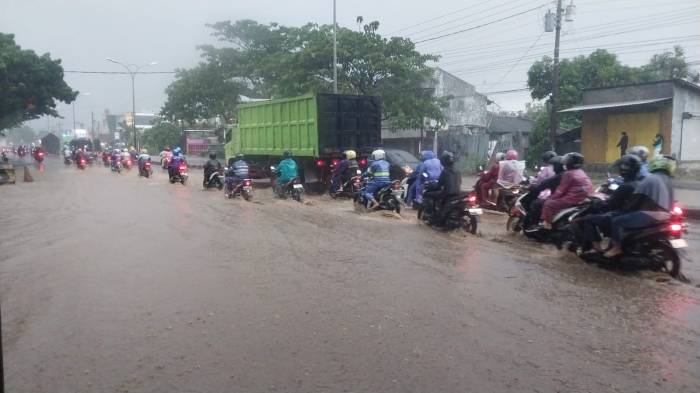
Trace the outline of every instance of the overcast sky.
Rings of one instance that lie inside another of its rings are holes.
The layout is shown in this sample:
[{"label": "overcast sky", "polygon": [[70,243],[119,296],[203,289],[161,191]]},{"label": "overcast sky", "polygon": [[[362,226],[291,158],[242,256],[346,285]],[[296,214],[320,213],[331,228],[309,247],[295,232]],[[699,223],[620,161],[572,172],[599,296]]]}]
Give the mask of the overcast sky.
[{"label": "overcast sky", "polygon": [[[0,31],[15,34],[17,43],[21,46],[62,59],[65,70],[118,71],[120,67],[104,60],[107,56],[130,64],[145,64],[156,60],[159,64],[147,70],[168,71],[195,65],[200,60],[196,45],[214,42],[205,24],[223,20],[253,19],[263,23],[274,22],[290,25],[300,25],[308,22],[331,23],[333,0],[0,0]],[[525,88],[526,70],[534,60],[553,51],[554,33],[543,33],[543,19],[548,8],[553,8],[552,2],[533,0],[338,0],[338,23],[343,26],[356,28],[356,17],[361,14],[366,21],[377,20],[381,22],[380,33],[387,35],[405,35],[417,41],[420,51],[443,55],[440,66],[477,86],[478,91],[491,93]],[[562,40],[562,57],[588,53],[599,47],[619,53],[623,63],[640,66],[656,53],[680,43],[686,48],[689,61],[700,61],[700,0],[575,0],[576,11],[575,20],[564,25]],[[81,95],[76,104],[78,121],[89,123],[91,111],[99,119],[106,108],[115,114],[131,110],[131,95],[129,77],[124,75],[97,75],[68,73],[65,80],[75,89],[90,95]],[[164,89],[172,79],[172,75],[141,75],[136,78],[136,112],[158,112],[165,99]],[[520,110],[530,99],[527,91],[488,95],[503,109]],[[60,105],[64,129],[72,126],[71,106]],[[46,128],[46,120],[33,122],[33,127]],[[471,30],[437,39],[432,39],[466,29]]]}]

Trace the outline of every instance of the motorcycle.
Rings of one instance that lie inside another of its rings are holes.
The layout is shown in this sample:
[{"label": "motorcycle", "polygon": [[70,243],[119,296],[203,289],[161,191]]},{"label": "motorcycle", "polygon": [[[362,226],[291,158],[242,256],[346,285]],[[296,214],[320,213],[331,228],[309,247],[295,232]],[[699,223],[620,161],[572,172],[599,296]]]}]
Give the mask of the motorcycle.
[{"label": "motorcycle", "polygon": [[83,170],[85,169],[87,165],[87,161],[85,157],[84,156],[80,156],[76,158],[76,164],[79,169]]},{"label": "motorcycle", "polygon": [[116,160],[111,163],[111,170],[112,172],[116,172],[119,174],[121,174],[122,168],[122,164],[121,160]]},{"label": "motorcycle", "polygon": [[67,165],[71,165],[72,163],[72,161],[70,157],[68,156],[64,156],[64,164]]},{"label": "motorcycle", "polygon": [[42,163],[44,160],[45,153],[42,151],[35,151],[33,154],[34,159],[38,162],[36,163]]},{"label": "motorcycle", "polygon": [[[400,215],[401,207],[400,197],[402,193],[401,184],[400,180],[395,180],[388,185],[384,187],[375,193],[374,198],[379,204],[374,209],[393,211]],[[369,181],[369,177],[364,177],[359,192],[354,195],[353,200],[354,204],[361,204],[366,208],[368,208],[369,201],[363,196],[364,191]]]},{"label": "motorcycle", "polygon": [[215,171],[209,175],[208,179],[203,180],[203,187],[205,190],[216,187],[218,190],[222,190],[224,186],[223,177],[223,169]]},{"label": "motorcycle", "polygon": [[460,193],[459,195],[449,198],[442,207],[443,212],[439,212],[437,201],[433,198],[428,197],[426,193],[434,190],[437,185],[437,181],[432,181],[425,184],[423,192],[423,203],[418,207],[417,218],[430,225],[451,230],[462,228],[467,232],[472,234],[476,234],[480,217],[483,213],[483,210],[477,206],[477,198],[469,192]]},{"label": "motorcycle", "polygon": [[122,165],[125,169],[129,170],[132,168],[133,164],[133,162],[131,158],[124,158],[120,161],[122,161]]},{"label": "motorcycle", "polygon": [[188,178],[187,169],[187,165],[183,160],[179,165],[177,169],[172,175],[169,180],[171,184],[173,184],[179,181],[182,185],[186,185],[186,182]]},{"label": "motorcycle", "polygon": [[339,197],[349,198],[353,198],[358,191],[360,190],[362,181],[360,176],[361,172],[360,170],[357,170],[357,175],[352,177],[345,182],[336,192],[331,192],[329,193],[332,198],[335,199]]},{"label": "motorcycle", "polygon": [[152,175],[152,164],[150,160],[149,161],[145,161],[139,169],[139,176],[142,176],[146,178],[150,178]]},{"label": "motorcycle", "polygon": [[106,167],[107,167],[111,165],[111,154],[107,153],[103,153],[102,156],[103,165]]},{"label": "motorcycle", "polygon": [[[298,202],[302,202],[304,191],[305,193],[304,187],[299,177],[296,177],[285,183],[281,185],[277,185],[276,190],[277,196],[281,198],[285,198],[289,196],[293,199]],[[270,169],[274,175],[276,168],[273,165]]]},{"label": "motorcycle", "polygon": [[552,220],[552,229],[546,229],[542,227],[537,227],[525,230],[524,232],[526,236],[541,242],[550,242],[555,244],[560,250],[565,242],[572,242],[576,240],[573,235],[572,224],[574,220],[579,219],[592,212],[591,208],[598,198],[593,196],[588,198],[579,204],[562,210],[556,214]]},{"label": "motorcycle", "polygon": [[252,183],[251,179],[244,179],[236,183],[233,177],[227,177],[225,180],[225,187],[224,194],[226,198],[230,199],[240,195],[247,201],[251,200],[253,196],[252,190]]},{"label": "motorcycle", "polygon": [[620,177],[612,177],[608,174],[608,178],[605,183],[601,184],[598,188],[595,189],[595,192],[601,194],[610,195],[620,187],[624,183],[624,179]]}]

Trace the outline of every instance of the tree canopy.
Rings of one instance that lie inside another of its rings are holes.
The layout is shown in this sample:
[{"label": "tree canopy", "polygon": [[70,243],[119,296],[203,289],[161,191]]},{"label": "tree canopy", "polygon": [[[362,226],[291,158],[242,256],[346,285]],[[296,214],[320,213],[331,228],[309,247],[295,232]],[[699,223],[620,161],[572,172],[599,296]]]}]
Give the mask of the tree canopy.
[{"label": "tree canopy", "polygon": [[172,147],[180,145],[181,139],[181,130],[177,125],[167,122],[161,122],[149,129],[145,130],[142,139],[142,143],[148,150],[154,154],[161,151],[166,146],[170,146]]},{"label": "tree canopy", "polygon": [[26,121],[38,118],[44,115],[58,116],[56,109],[56,101],[71,103],[79,93],[70,88],[64,80],[64,74],[60,59],[52,60],[49,54],[38,56],[33,50],[24,50],[14,42],[14,35],[0,33],[0,93],[0,134],[6,129],[14,127]]},{"label": "tree canopy", "polygon": [[[225,46],[201,46],[203,61],[197,69],[180,72],[177,79],[168,89],[168,103],[187,102],[188,105],[166,105],[162,111],[172,118],[219,115],[229,118],[235,99],[227,95],[228,102],[221,103],[222,90],[259,98],[289,97],[310,93],[332,92],[333,88],[332,26],[309,24],[299,27],[291,27],[274,24],[260,24],[251,20],[225,21],[212,24],[213,33]],[[337,30],[338,48],[338,80],[340,93],[382,96],[384,116],[397,123],[420,124],[424,116],[441,121],[440,97],[434,97],[433,90],[429,88],[433,72],[426,64],[438,58],[419,53],[411,41],[400,37],[385,38],[377,33],[379,22],[371,22],[358,31],[342,28]],[[200,89],[187,87],[203,76],[213,83],[202,84]],[[201,108],[199,113],[184,109],[193,107]]]}]

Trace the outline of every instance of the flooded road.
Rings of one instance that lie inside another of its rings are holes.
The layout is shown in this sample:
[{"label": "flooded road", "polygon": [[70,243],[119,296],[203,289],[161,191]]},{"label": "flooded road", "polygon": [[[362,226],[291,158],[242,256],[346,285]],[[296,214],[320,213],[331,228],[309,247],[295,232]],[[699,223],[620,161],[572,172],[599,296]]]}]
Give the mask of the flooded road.
[{"label": "flooded road", "polygon": [[487,217],[482,237],[440,233],[416,223],[414,219],[355,213],[350,202],[310,196],[308,204],[273,199],[268,188],[256,188],[255,203],[224,199],[219,191],[202,192],[198,172],[187,187],[167,184],[165,175],[140,180],[134,171],[116,176],[100,165],[81,172],[52,160],[44,173],[33,172],[36,182],[0,187],[4,208],[0,220],[0,283],[6,384],[11,392],[228,392],[463,392],[467,391],[530,392],[700,392],[700,288],[675,281],[658,282],[653,275],[615,273],[581,263],[578,259],[549,247],[496,236],[498,223]]}]

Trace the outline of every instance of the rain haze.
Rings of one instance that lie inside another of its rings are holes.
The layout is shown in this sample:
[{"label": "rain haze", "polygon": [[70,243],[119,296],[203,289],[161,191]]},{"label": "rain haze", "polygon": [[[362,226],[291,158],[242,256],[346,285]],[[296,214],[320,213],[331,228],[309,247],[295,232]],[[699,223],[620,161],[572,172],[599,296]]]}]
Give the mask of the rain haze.
[{"label": "rain haze", "polygon": [[[243,1],[239,0],[213,0],[201,1],[171,0],[71,1],[3,0],[0,5],[0,24],[2,31],[14,33],[18,44],[62,60],[66,71],[120,71],[122,67],[104,60],[109,57],[126,63],[140,65],[155,61],[159,63],[143,71],[171,71],[196,65],[199,60],[197,45],[215,43],[206,24],[226,20],[252,19],[262,23],[275,22],[296,27],[306,23],[332,24],[332,2],[328,0]],[[378,20],[381,24],[379,34],[407,36],[418,43],[418,51],[441,55],[440,66],[476,86],[479,92],[490,93],[489,98],[504,110],[521,110],[531,100],[526,90],[527,70],[534,60],[553,53],[554,33],[544,33],[544,15],[554,4],[529,0],[489,1],[434,0],[429,2],[388,0],[376,1],[362,0],[348,1],[338,0],[338,24],[354,29],[357,16],[363,16],[365,21]],[[650,0],[577,0],[574,21],[564,23],[562,35],[562,58],[587,54],[598,48],[605,48],[618,55],[624,64],[639,65],[646,63],[652,55],[682,44],[689,62],[700,60],[700,3],[696,0],[672,0],[665,2]],[[132,110],[129,76],[67,73],[66,80],[73,88],[89,95],[80,97],[76,103],[77,121],[89,124],[91,112],[100,114],[106,109],[113,113],[122,113]],[[165,98],[164,88],[172,81],[172,74],[138,75],[136,87],[136,112],[159,112]],[[72,119],[70,106],[60,105],[59,110],[66,122]],[[433,38],[466,29],[472,30],[437,39]],[[44,127],[47,121],[35,121],[36,127]]]}]

